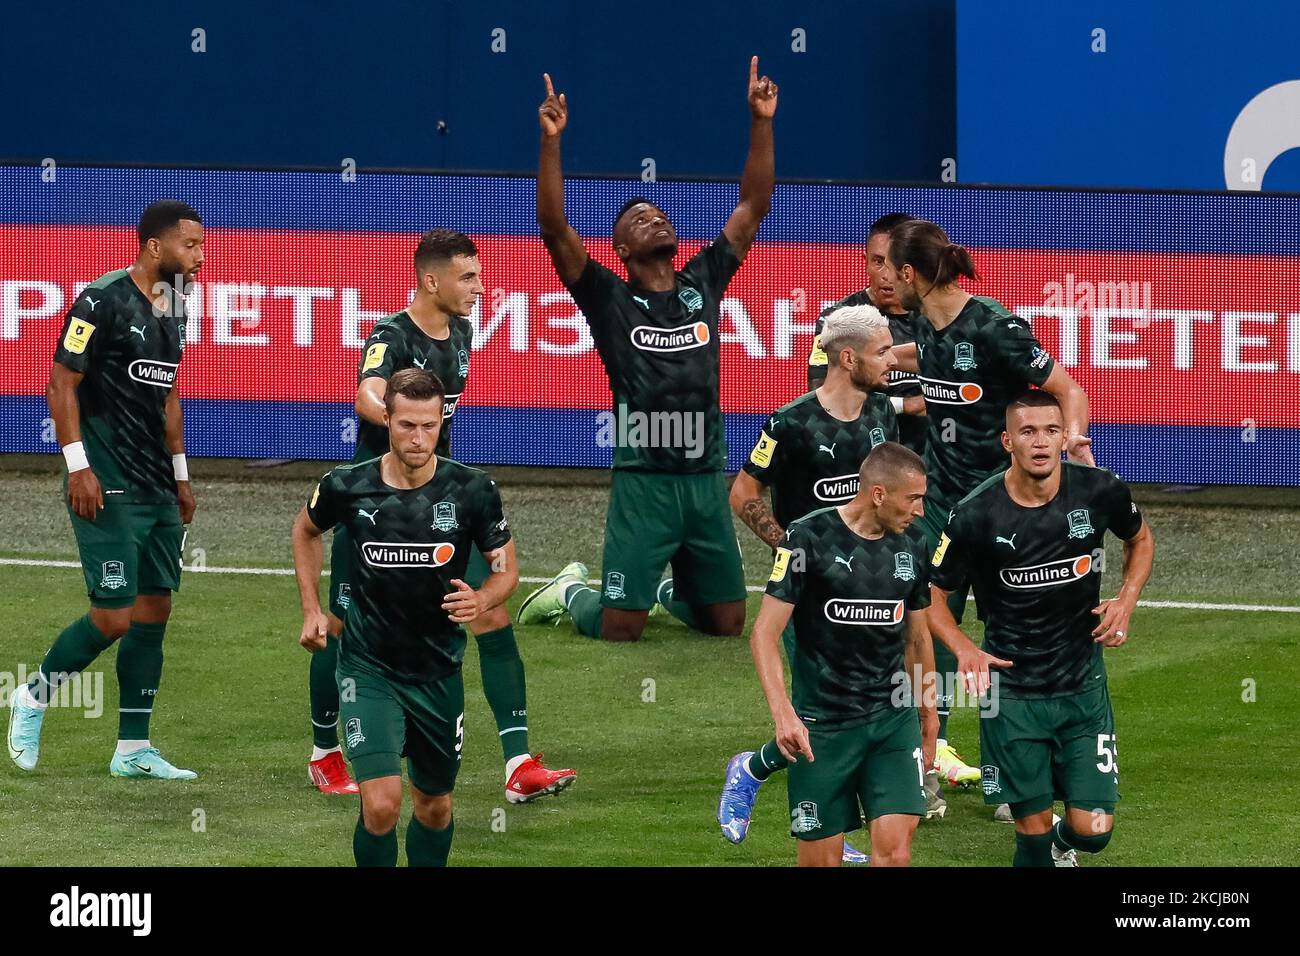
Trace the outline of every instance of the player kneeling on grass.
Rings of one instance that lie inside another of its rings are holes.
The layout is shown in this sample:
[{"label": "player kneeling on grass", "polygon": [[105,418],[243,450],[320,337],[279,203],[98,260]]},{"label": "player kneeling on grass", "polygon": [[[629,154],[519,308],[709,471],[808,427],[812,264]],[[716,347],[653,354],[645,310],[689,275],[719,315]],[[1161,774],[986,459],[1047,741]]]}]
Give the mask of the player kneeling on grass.
[{"label": "player kneeling on grass", "polygon": [[[1102,648],[1122,646],[1129,637],[1130,618],[1153,565],[1154,540],[1125,483],[1106,470],[1062,461],[1066,432],[1060,403],[1052,394],[1034,389],[1009,403],[1002,443],[1012,457],[1010,468],[987,479],[957,505],[934,553],[929,621],[933,634],[953,652],[968,690],[982,694],[980,729],[982,785],[986,804],[1009,803],[1016,826],[1015,866],[1077,866],[1077,850],[1097,853],[1109,842],[1118,790],[1115,722],[1108,691]],[[949,592],[972,585],[985,632],[982,652],[959,629],[946,602]],[[1124,540],[1123,582],[1116,598],[1100,602],[1105,533],[1108,529]],[[1065,800],[1066,818],[1054,820],[1053,805],[1056,798]],[[997,685],[991,687],[990,666],[999,667]]]},{"label": "player kneeling on grass", "polygon": [[[340,723],[363,803],[352,844],[358,866],[394,866],[398,855],[396,825],[401,807],[401,757],[407,757],[414,813],[406,832],[407,862],[413,866],[445,866],[453,835],[452,793],[463,746],[464,691],[460,669],[467,638],[463,627],[508,599],[519,583],[515,551],[495,484],[482,472],[434,454],[443,420],[444,387],[435,376],[421,369],[404,369],[390,377],[384,396],[390,451],[379,458],[334,469],[321,480],[293,526],[293,551],[304,616],[301,644],[313,652],[325,648],[327,624],[317,593],[323,562],[322,534],[333,526],[346,528],[354,551],[352,593],[339,650]],[[473,546],[488,559],[492,571],[477,590],[463,581]]]},{"label": "player kneeling on grass", "polygon": [[[924,769],[934,760],[938,716],[917,687],[903,697],[920,703],[922,720],[897,694],[903,683],[934,671],[933,652],[923,610],[929,604],[928,553],[922,536],[908,528],[922,514],[926,480],[923,460],[901,445],[891,442],[874,447],[860,468],[858,495],[841,506],[817,510],[791,523],[776,558],[750,642],[757,669],[774,721],[777,746],[790,765],[787,783],[792,835],[799,840],[798,859],[800,866],[837,866],[841,863],[844,835],[869,822],[872,866],[908,865],[913,832],[927,808],[923,788]],[[782,630],[794,618],[793,703],[786,693],[779,644]]]}]

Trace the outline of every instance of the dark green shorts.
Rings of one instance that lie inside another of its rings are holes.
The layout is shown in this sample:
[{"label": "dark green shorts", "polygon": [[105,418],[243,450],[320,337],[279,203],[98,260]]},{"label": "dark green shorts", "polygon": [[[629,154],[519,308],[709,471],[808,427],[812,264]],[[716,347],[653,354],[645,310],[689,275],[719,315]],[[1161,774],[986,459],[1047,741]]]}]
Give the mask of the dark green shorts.
[{"label": "dark green shorts", "polygon": [[336,672],[340,694],[339,724],[357,782],[401,774],[401,757],[406,757],[411,784],[426,794],[435,795],[451,792],[458,772],[463,742],[464,699],[463,683],[460,671],[438,681],[411,685],[390,679],[377,666],[344,652],[340,653]]},{"label": "dark green shorts", "polygon": [[1023,804],[1023,816],[1048,809],[1056,798],[1085,809],[1102,809],[1111,813],[1119,797],[1114,715],[1104,677],[1095,687],[1078,694],[1044,698],[1013,698],[1000,694],[996,716],[980,716],[982,786],[986,804]]},{"label": "dark green shorts", "polygon": [[810,725],[809,732],[814,761],[799,760],[789,766],[787,782],[792,835],[802,840],[816,840],[859,829],[864,817],[869,821],[887,814],[925,815],[926,807],[923,786],[921,738],[916,710],[909,708],[892,709],[862,724],[844,729],[823,729]]},{"label": "dark green shorts", "polygon": [[68,507],[89,597],[93,606],[108,609],[130,607],[138,594],[155,595],[179,590],[184,531],[177,504],[136,504],[120,502],[109,497],[93,522],[82,519]]},{"label": "dark green shorts", "polygon": [[722,472],[677,475],[616,469],[613,474],[605,532],[601,606],[625,610],[646,610],[655,606],[657,589],[665,566],[671,564],[674,581],[674,598],[696,606],[742,601],[746,598],[743,567],[728,502],[728,489]]},{"label": "dark green shorts", "polygon": [[[331,547],[330,567],[329,611],[343,621],[351,602],[352,570],[354,556],[348,532],[341,526],[335,526]],[[479,588],[491,572],[489,563],[476,546],[472,546],[464,580],[473,588]]]}]

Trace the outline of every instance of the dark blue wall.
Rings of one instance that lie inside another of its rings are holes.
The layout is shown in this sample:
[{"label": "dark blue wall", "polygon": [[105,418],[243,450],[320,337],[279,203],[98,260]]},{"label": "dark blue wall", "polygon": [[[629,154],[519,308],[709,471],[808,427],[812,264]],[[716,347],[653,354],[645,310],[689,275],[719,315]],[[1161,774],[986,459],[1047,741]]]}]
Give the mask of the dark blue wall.
[{"label": "dark blue wall", "polygon": [[[956,154],[954,0],[909,0],[906,4],[751,2],[600,3],[560,0],[544,3],[247,2],[209,3],[156,0],[114,5],[54,2],[8,4],[0,31],[0,87],[3,91],[0,159],[125,163],[335,167],[347,156],[363,167],[412,167],[526,171],[535,168],[541,73],[548,69],[571,103],[571,134],[565,138],[567,167],[574,172],[641,174],[643,158],[654,158],[659,176],[738,176],[743,162],[747,128],[746,73],[749,54],[781,85],[777,165],[781,177],[938,180],[943,160]],[[191,52],[191,30],[205,29],[207,53]],[[806,30],[807,53],[792,52],[792,30]],[[495,28],[505,29],[505,53],[491,51]]]}]

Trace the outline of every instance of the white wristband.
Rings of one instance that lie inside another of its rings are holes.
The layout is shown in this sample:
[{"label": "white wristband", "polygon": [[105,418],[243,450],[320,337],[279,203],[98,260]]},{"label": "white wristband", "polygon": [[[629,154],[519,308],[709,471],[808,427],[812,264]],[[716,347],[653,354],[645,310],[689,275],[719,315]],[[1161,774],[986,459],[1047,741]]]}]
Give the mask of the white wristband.
[{"label": "white wristband", "polygon": [[896,414],[904,414],[904,401],[901,397],[893,396],[889,400]]},{"label": "white wristband", "polygon": [[82,441],[77,441],[63,447],[62,450],[69,473],[90,468]]},{"label": "white wristband", "polygon": [[189,477],[185,453],[172,455],[172,461],[175,481],[189,481]]}]

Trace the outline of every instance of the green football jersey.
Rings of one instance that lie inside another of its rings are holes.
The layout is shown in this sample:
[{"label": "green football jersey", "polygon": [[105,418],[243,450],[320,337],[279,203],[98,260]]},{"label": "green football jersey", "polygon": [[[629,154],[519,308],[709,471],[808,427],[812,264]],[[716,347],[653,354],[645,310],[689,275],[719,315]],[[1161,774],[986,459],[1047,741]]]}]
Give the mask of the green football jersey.
[{"label": "green football jersey", "polygon": [[[466,318],[455,316],[450,317],[448,338],[442,339],[430,338],[416,324],[404,310],[380,320],[367,338],[358,367],[358,384],[368,378],[379,378],[386,381],[399,370],[415,367],[428,370],[438,377],[446,390],[443,423],[436,451],[439,456],[450,457],[452,418],[467,381],[473,335],[473,324]],[[361,419],[359,423],[357,444],[353,463],[384,455],[390,448],[387,429]]]},{"label": "green football jersey", "polygon": [[1050,375],[1055,363],[1032,334],[1028,322],[1007,311],[998,301],[985,297],[972,297],[951,324],[938,333],[923,316],[916,326],[917,356],[921,387],[926,400],[929,431],[927,462],[929,469],[929,496],[944,502],[956,502],[993,473],[1007,468],[1008,457],[1000,442],[1008,402],[1031,386],[1041,386]]},{"label": "green football jersey", "polygon": [[718,334],[719,309],[727,285],[741,264],[726,237],[721,235],[678,270],[673,291],[650,292],[631,285],[591,257],[569,293],[584,314],[613,392],[614,467],[660,472],[683,473],[721,470],[727,461],[724,422],[720,407],[720,352]]},{"label": "green football jersey", "polygon": [[441,606],[444,596],[455,590],[450,581],[464,578],[473,545],[485,554],[505,545],[511,538],[496,486],[483,472],[439,456],[433,479],[416,489],[396,489],[383,482],[380,458],[338,467],[322,477],[307,506],[309,519],[323,531],[339,525],[347,529],[353,551],[351,591],[342,647],[344,653],[358,656],[380,667],[398,681],[415,684],[441,679],[460,668],[466,641],[465,629],[452,622]]},{"label": "green football jersey", "polygon": [[886,441],[898,441],[897,417],[885,393],[872,392],[867,395],[858,418],[850,422],[838,420],[823,407],[815,392],[810,392],[772,413],[743,469],[772,491],[773,515],[782,527],[817,509],[852,499],[858,492],[860,465],[873,447]]},{"label": "green football jersey", "polygon": [[[820,345],[826,317],[840,307],[864,305],[874,305],[867,290],[860,290],[823,309],[816,322],[808,366],[808,390],[813,391],[825,381],[828,367],[828,357]],[[923,416],[907,414],[898,417],[899,442],[923,456],[927,440],[927,424]],[[889,322],[893,343],[898,346],[916,341],[915,323],[926,321],[915,312],[883,313]],[[887,381],[887,396],[905,398],[921,395],[919,377],[914,373],[895,369],[889,373]]]},{"label": "green football jersey", "polygon": [[183,298],[167,285],[170,304],[160,311],[138,287],[125,268],[104,274],[80,294],[67,314],[53,361],[84,376],[77,389],[82,439],[90,466],[100,483],[106,499],[132,503],[175,504],[177,499],[171,456],[165,441],[165,403],[175,382],[184,344],[186,318]]},{"label": "green football jersey", "polygon": [[1009,497],[1002,472],[990,477],[956,506],[933,556],[932,581],[947,592],[972,585],[980,619],[985,622],[984,651],[1014,661],[1014,667],[997,670],[1002,690],[1015,694],[1050,695],[1080,692],[1105,676],[1102,649],[1090,634],[1100,620],[1092,611],[1100,602],[1101,573],[1105,565],[1104,536],[1107,529],[1126,540],[1139,533],[1143,518],[1125,483],[1108,471],[1067,462],[1063,463],[1059,493],[1042,507],[1023,507]]},{"label": "green football jersey", "polygon": [[823,727],[858,723],[895,706],[895,694],[904,694],[907,611],[920,611],[929,605],[929,552],[921,535],[913,530],[868,541],[847,527],[837,508],[831,506],[802,517],[788,527],[785,543],[779,548],[765,593],[792,605],[796,650],[792,663],[793,706],[800,718]]}]

